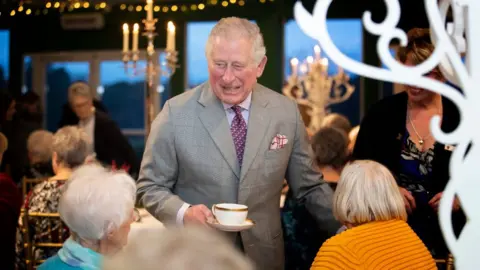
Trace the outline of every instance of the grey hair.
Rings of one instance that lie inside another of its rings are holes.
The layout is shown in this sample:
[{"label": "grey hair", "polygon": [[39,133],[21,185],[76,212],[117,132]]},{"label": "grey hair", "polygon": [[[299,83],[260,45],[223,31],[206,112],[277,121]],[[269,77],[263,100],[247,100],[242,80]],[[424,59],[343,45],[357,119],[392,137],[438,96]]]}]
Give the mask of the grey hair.
[{"label": "grey hair", "polygon": [[136,234],[135,238],[131,239],[125,249],[111,258],[106,258],[103,270],[128,270],[132,269],[153,270],[157,270],[161,264],[161,270],[188,270],[192,269],[201,270],[252,270],[254,269],[250,261],[233,247],[234,246],[221,236],[218,232],[205,228],[190,226],[191,227],[160,229],[156,232],[148,231],[141,231]]},{"label": "grey hair", "polygon": [[71,84],[68,89],[68,98],[71,102],[74,97],[81,96],[89,99],[93,99],[94,97],[90,87],[87,83],[83,82],[76,82],[72,84]]},{"label": "grey hair", "polygon": [[72,232],[81,239],[90,241],[103,239],[111,232],[118,230],[122,224],[132,217],[135,201],[136,188],[133,179],[127,174],[123,172],[112,172],[97,164],[88,164],[80,167],[73,172],[64,188],[65,188],[59,202],[58,210],[61,218]]},{"label": "grey hair", "polygon": [[61,163],[65,166],[69,168],[74,168],[84,163],[89,153],[90,138],[82,129],[75,126],[68,126],[60,129],[53,135],[52,150],[54,152],[57,154],[57,161]]},{"label": "grey hair", "polygon": [[251,42],[252,46],[252,59],[256,65],[260,64],[260,63],[266,54],[266,46],[265,48],[263,37],[257,24],[253,23],[246,19],[235,17],[230,17],[226,18],[222,18],[214,27],[211,31],[207,41],[206,47],[205,51],[207,59],[210,59],[213,48],[214,39],[218,37],[227,38],[229,39],[234,38],[244,38]]},{"label": "grey hair", "polygon": [[355,226],[375,221],[385,221],[397,219],[406,221],[407,217],[404,201],[396,182],[390,171],[384,166],[374,161],[366,160],[359,160],[345,166],[341,174],[333,199],[333,212],[336,218],[343,224],[350,224]]},{"label": "grey hair", "polygon": [[27,140],[27,149],[32,159],[36,162],[47,162],[51,160],[52,156],[52,149],[53,135],[51,132],[44,130],[39,130],[32,132],[29,136]]}]

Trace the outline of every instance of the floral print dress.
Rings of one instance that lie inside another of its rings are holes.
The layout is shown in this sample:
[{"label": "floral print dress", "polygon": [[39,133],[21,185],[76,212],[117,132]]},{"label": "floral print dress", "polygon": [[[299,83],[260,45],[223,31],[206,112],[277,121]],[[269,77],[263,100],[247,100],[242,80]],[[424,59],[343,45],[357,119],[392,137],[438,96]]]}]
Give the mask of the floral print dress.
[{"label": "floral print dress", "polygon": [[[65,182],[64,180],[57,180],[55,181],[45,181],[36,185],[26,199],[24,207],[29,213],[58,213],[58,205],[62,190],[62,187]],[[52,219],[44,218],[31,218],[29,226],[29,230],[31,234],[31,239],[35,242],[52,242],[51,235],[48,231],[49,225],[51,226],[53,233],[61,226],[61,221],[59,220],[52,223]],[[24,221],[23,217],[20,217],[19,222],[19,228],[17,231],[17,263],[18,269],[26,269],[25,261],[26,255],[26,250],[24,247],[26,240],[21,229],[23,226]],[[37,249],[32,252],[37,260],[44,260],[56,254],[59,248],[45,248],[43,249]],[[68,237],[65,231],[61,234],[63,239],[67,239]]]}]

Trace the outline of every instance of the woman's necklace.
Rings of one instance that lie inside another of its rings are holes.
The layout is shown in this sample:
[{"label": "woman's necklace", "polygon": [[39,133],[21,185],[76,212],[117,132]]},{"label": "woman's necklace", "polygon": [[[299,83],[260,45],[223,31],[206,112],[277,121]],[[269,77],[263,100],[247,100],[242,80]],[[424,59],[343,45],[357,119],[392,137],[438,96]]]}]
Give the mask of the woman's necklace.
[{"label": "woman's necklace", "polygon": [[407,116],[407,117],[415,133],[419,140],[418,141],[418,142],[423,149],[423,144],[426,142],[424,141],[428,139],[433,135],[431,134],[427,135],[429,136],[424,137],[420,136],[420,135],[416,129],[416,128],[410,116],[410,114],[408,111]]}]

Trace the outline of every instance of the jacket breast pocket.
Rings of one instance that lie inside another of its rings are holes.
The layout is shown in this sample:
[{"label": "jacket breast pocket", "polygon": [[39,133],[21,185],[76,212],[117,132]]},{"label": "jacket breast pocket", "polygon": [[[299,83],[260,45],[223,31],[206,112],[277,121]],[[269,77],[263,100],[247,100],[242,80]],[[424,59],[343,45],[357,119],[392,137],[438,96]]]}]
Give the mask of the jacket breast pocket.
[{"label": "jacket breast pocket", "polygon": [[289,150],[286,146],[285,148],[277,149],[267,150],[265,154],[265,157],[267,160],[276,159],[288,158],[289,156]]}]

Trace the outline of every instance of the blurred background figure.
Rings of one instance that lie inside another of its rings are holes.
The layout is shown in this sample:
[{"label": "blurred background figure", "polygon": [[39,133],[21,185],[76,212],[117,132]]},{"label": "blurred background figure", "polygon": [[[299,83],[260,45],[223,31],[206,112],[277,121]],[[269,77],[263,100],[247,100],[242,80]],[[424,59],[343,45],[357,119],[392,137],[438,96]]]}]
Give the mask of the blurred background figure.
[{"label": "blurred background figure", "polygon": [[78,82],[71,85],[69,89],[69,101],[73,111],[80,120],[75,124],[85,130],[91,140],[90,152],[94,154],[97,160],[103,164],[110,167],[112,165],[120,167],[122,166],[126,167],[128,172],[135,178],[138,173],[138,162],[134,151],[128,140],[123,134],[117,124],[105,113],[96,109],[93,105],[93,95],[90,87],[85,82]]},{"label": "blurred background figure", "polygon": [[[321,245],[326,240],[328,236],[324,235],[318,230],[318,226],[313,218],[303,204],[295,199],[291,191],[288,190],[282,212],[282,224],[283,228],[285,245],[286,269],[293,270],[298,270],[309,269],[313,260]],[[349,157],[347,148],[348,140],[346,133],[342,130],[331,127],[323,127],[311,138],[312,146],[316,163],[316,169],[321,171],[325,181],[329,183],[332,188],[335,188],[341,172]]]},{"label": "blurred background figure", "polygon": [[348,151],[349,140],[346,133],[342,130],[334,127],[323,127],[312,137],[312,146],[318,168],[322,173],[325,181],[329,183],[334,190],[335,188],[343,168],[350,158]]},{"label": "blurred background figure", "polygon": [[[105,256],[112,256],[121,250],[127,243],[131,224],[134,220],[134,207],[136,190],[134,180],[127,174],[123,172],[111,172],[98,165],[90,164],[78,168],[71,176],[65,186],[64,191],[60,199],[58,211],[63,222],[67,225],[71,234],[56,255],[50,258],[37,269],[42,270],[61,270],[70,269],[75,270],[100,269]],[[137,266],[129,269],[139,269]]]},{"label": "blurred background figure", "polygon": [[[20,214],[21,202],[22,199],[20,191],[10,177],[5,173],[0,173],[0,214],[1,218],[0,227],[0,261],[1,269],[10,270],[14,270],[15,260],[15,252],[16,232],[17,222]],[[2,162],[3,155],[8,148],[8,141],[5,135],[0,132],[0,166]]]},{"label": "blurred background figure", "polygon": [[0,131],[6,135],[7,135],[5,130],[9,128],[8,124],[11,124],[12,119],[16,112],[16,102],[10,94],[5,90],[0,90]]},{"label": "blurred background figure", "polygon": [[50,177],[54,175],[52,164],[52,147],[53,139],[54,135],[50,132],[45,130],[38,130],[30,134],[27,141],[27,149],[29,164],[25,172],[25,177],[30,178],[41,178]]},{"label": "blurred background figure", "polygon": [[336,113],[330,113],[324,118],[322,123],[322,127],[333,127],[339,129],[343,131],[347,134],[351,131],[352,127],[352,126],[348,118],[343,115]]},{"label": "blurred background figure", "polygon": [[402,197],[394,178],[388,169],[379,163],[372,161],[357,161],[346,166],[343,171],[334,195],[333,204],[334,216],[349,229],[327,240],[320,249],[312,265],[312,270],[323,269],[437,269],[434,261],[428,250],[419,238],[406,222],[407,216]]},{"label": "blurred background figure", "polygon": [[145,232],[138,234],[135,238],[131,240],[125,249],[110,259],[106,259],[104,270],[129,270],[133,269],[142,270],[246,270],[254,270],[250,261],[227,241],[220,236],[217,231],[207,228],[196,227],[190,226],[190,227],[167,229],[154,234]]},{"label": "blurred background figure", "polygon": [[42,128],[43,122],[43,113],[40,102],[41,102],[39,95],[32,91],[29,91],[21,96],[17,101],[17,116],[23,120],[24,124],[27,125],[29,130],[37,130]]},{"label": "blurred background figure", "polygon": [[[59,123],[59,128],[66,126],[74,125],[78,124],[80,119],[79,118],[72,108],[71,104],[72,103],[68,102],[62,106],[62,114],[61,119]],[[95,109],[95,110],[100,111],[106,114],[108,113],[107,109],[106,108],[102,102],[93,97],[92,100],[92,104]],[[79,81],[81,82],[75,82],[71,84],[69,89],[66,91],[70,91],[71,87],[75,85],[76,83],[80,83],[83,84],[83,82]]]},{"label": "blurred background figure", "polygon": [[[4,89],[0,89],[0,132],[2,132],[6,138],[10,141],[12,134],[13,125],[12,121],[14,116],[16,112],[16,102],[10,94]],[[10,151],[6,151],[3,155],[3,164],[0,168],[2,172],[10,172],[11,159],[9,156]]]}]

